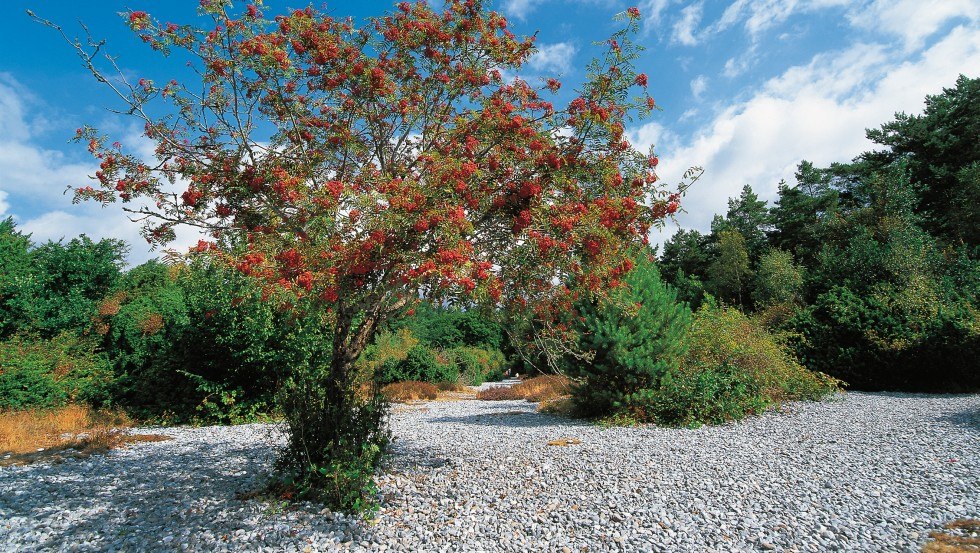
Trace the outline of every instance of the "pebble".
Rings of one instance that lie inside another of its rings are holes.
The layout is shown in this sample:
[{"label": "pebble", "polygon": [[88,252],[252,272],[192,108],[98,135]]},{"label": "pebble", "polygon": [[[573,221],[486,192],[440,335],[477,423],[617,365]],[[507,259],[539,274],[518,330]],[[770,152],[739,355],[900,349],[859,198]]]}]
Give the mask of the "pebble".
[{"label": "pebble", "polygon": [[[380,510],[369,520],[335,513],[319,505],[300,502],[288,505],[236,499],[236,494],[257,489],[267,477],[284,435],[275,425],[134,430],[172,435],[173,441],[142,443],[85,460],[0,468],[0,550],[5,551],[582,551],[826,551],[916,551],[933,531],[953,518],[980,518],[980,396],[847,393],[821,403],[792,403],[782,410],[730,424],[693,430],[652,427],[608,428],[536,413],[534,403],[454,401],[399,408],[391,417],[395,440],[386,471],[378,476]],[[561,448],[546,445],[561,437],[582,441]]]}]

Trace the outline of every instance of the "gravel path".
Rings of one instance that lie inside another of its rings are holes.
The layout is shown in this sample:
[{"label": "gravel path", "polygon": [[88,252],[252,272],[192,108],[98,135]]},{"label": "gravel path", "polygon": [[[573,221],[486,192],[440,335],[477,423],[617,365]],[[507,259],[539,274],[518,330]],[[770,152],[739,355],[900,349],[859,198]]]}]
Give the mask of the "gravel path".
[{"label": "gravel path", "polygon": [[[268,425],[151,430],[175,436],[174,441],[138,444],[105,456],[56,464],[0,469],[0,551],[93,550],[317,550],[628,551],[917,551],[931,530],[954,518],[980,517],[980,396],[930,396],[850,393],[841,398],[819,404],[792,404],[785,410],[731,425],[703,429],[601,428],[534,413],[534,405],[523,402],[442,402],[398,408],[391,421],[397,439],[389,473],[379,479],[384,501],[376,520],[363,524],[304,503],[292,508],[234,498],[236,492],[255,488],[270,464],[281,437]],[[579,444],[552,446],[547,443],[560,437],[581,440]]]}]

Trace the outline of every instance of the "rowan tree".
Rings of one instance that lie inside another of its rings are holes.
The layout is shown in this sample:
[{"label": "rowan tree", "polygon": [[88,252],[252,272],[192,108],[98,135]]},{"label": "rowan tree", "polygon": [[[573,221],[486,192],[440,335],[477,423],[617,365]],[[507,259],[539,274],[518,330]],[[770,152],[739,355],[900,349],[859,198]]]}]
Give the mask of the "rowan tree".
[{"label": "rowan tree", "polygon": [[145,237],[155,245],[170,242],[178,225],[198,226],[210,236],[195,247],[257,278],[270,301],[323,308],[334,331],[332,355],[324,380],[343,402],[354,363],[380,324],[419,299],[485,302],[546,318],[552,310],[567,308],[578,288],[601,294],[631,268],[626,246],[644,241],[652,225],[677,209],[678,195],[658,191],[655,154],[638,152],[627,139],[626,124],[657,109],[646,76],[634,67],[640,48],[628,38],[639,26],[640,13],[635,7],[619,15],[624,27],[603,44],[604,54],[588,66],[588,78],[566,106],[553,103],[562,83],[554,77],[532,82],[514,76],[535,50],[533,38],[514,36],[503,16],[486,9],[480,0],[452,0],[439,12],[424,1],[398,4],[392,12],[361,25],[308,8],[268,18],[260,2],[237,8],[226,0],[201,0],[201,12],[211,20],[206,28],[160,22],[141,10],[123,14],[132,30],[154,50],[172,57],[186,56],[201,78],[193,83],[130,81],[123,75],[109,77],[100,64],[99,42],[71,40],[87,67],[119,96],[155,146],[153,160],[126,150],[91,126],[79,129],[77,136],[101,162],[94,185],[77,188],[77,198],[109,204],[118,201],[144,224]]}]

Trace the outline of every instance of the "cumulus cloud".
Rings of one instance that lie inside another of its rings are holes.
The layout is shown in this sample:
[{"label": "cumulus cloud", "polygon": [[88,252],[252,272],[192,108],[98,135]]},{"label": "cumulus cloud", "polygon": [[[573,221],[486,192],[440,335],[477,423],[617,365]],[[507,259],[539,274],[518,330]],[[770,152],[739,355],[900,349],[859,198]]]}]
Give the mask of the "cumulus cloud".
[{"label": "cumulus cloud", "polygon": [[562,42],[551,44],[542,44],[537,46],[537,50],[529,59],[527,63],[533,70],[544,72],[554,72],[565,73],[569,72],[573,65],[574,57],[578,49],[575,45],[569,42]]},{"label": "cumulus cloud", "polygon": [[864,0],[860,1],[846,0],[736,0],[727,6],[720,17],[704,30],[707,34],[720,32],[741,25],[755,42],[762,33],[783,23],[793,15],[812,12],[828,8],[842,8],[850,23],[861,28],[889,33],[901,37],[907,46],[913,49],[920,47],[925,39],[935,33],[950,20],[964,19],[975,23],[980,17],[980,5],[974,0]]},{"label": "cumulus cloud", "polygon": [[875,0],[868,5],[850,9],[847,15],[852,24],[864,28],[888,32],[900,37],[908,48],[915,49],[920,47],[926,38],[930,37],[951,20],[965,20],[972,23],[980,22],[980,4],[974,0],[934,0],[930,1],[912,0]]},{"label": "cumulus cloud", "polygon": [[[137,264],[156,256],[140,235],[138,224],[131,221],[118,206],[103,207],[92,203],[72,204],[72,195],[66,192],[69,186],[79,186],[88,184],[97,167],[94,162],[72,160],[63,152],[46,148],[40,144],[39,129],[45,126],[45,121],[34,114],[43,107],[28,90],[9,76],[0,74],[0,176],[0,214],[12,215],[21,230],[32,235],[32,240],[37,243],[85,234],[94,239],[111,238],[123,239],[131,245],[129,263]],[[193,229],[181,231],[172,247],[185,251],[200,235]],[[137,146],[134,151],[146,154],[145,145],[138,144],[137,132],[122,133],[124,144]]]},{"label": "cumulus cloud", "polygon": [[796,166],[803,158],[823,166],[835,161],[846,161],[873,146],[864,136],[864,129],[877,126],[891,119],[896,111],[921,112],[925,95],[940,93],[943,86],[951,86],[960,73],[974,74],[980,63],[980,29],[958,26],[929,48],[914,56],[897,55],[884,45],[859,43],[839,52],[820,53],[804,65],[793,67],[767,82],[744,100],[724,108],[705,124],[703,131],[679,141],[660,126],[646,126],[633,133],[639,145],[658,144],[661,148],[661,172],[666,182],[679,182],[680,176],[690,165],[705,166],[705,177],[689,191],[685,204],[688,213],[679,217],[683,226],[707,230],[713,214],[725,212],[727,198],[736,194],[744,184],[749,184],[765,199],[774,200],[778,183],[784,179],[792,184]]}]

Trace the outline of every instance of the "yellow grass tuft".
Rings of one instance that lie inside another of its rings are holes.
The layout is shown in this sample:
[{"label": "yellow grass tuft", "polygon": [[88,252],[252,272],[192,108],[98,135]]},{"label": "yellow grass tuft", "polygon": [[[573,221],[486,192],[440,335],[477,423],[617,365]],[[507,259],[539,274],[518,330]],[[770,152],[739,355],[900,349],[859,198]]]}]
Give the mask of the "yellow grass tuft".
[{"label": "yellow grass tuft", "polygon": [[542,375],[521,382],[511,387],[498,386],[489,388],[478,393],[476,399],[491,401],[524,399],[531,402],[543,402],[569,395],[571,391],[571,380],[561,375]]},{"label": "yellow grass tuft", "polygon": [[439,395],[440,391],[438,387],[430,383],[417,381],[407,381],[388,384],[381,389],[381,393],[390,401],[395,402],[402,402],[424,400],[435,400]]},{"label": "yellow grass tuft", "polygon": [[97,411],[78,405],[70,405],[56,410],[13,411],[0,413],[0,465],[26,464],[41,460],[55,460],[68,456],[87,456],[123,446],[129,443],[144,441],[163,441],[171,438],[160,435],[130,435],[121,428],[132,426],[132,422],[125,414],[117,412]]},{"label": "yellow grass tuft", "polygon": [[922,553],[980,553],[980,519],[958,519],[944,525],[946,532],[934,531],[930,533],[931,540],[923,546]]},{"label": "yellow grass tuft", "polygon": [[560,446],[577,445],[582,443],[580,439],[574,438],[561,438],[559,439],[552,440],[547,443],[548,446]]}]

